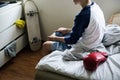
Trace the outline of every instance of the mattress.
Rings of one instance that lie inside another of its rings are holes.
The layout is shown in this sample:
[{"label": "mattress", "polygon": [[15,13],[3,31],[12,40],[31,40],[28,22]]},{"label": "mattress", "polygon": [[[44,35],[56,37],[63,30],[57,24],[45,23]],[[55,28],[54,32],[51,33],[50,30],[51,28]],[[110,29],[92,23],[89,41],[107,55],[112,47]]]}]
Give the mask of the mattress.
[{"label": "mattress", "polygon": [[[24,48],[27,44],[27,37],[25,33],[24,34],[20,36],[15,40],[16,42],[16,51],[17,53]],[[11,59],[11,57],[6,56],[4,52],[4,50],[3,48],[0,52],[0,67],[2,67],[7,61]]]},{"label": "mattress", "polygon": [[[38,70],[36,71],[35,80],[76,80],[78,79],[71,78],[71,77],[60,74],[48,71],[40,70]],[[47,75],[47,76],[46,77],[46,75]]]},{"label": "mattress", "polygon": [[22,3],[20,2],[16,3],[9,4],[1,8],[0,9],[0,32],[4,31],[4,30],[12,25],[13,25],[16,20],[21,18],[22,14],[22,5],[19,5]]}]

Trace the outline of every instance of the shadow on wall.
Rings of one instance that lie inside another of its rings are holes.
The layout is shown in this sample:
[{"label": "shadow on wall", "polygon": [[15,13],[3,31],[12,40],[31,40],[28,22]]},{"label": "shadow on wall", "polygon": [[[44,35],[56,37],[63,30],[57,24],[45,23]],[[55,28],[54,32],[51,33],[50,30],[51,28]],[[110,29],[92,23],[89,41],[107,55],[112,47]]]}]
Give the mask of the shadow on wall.
[{"label": "shadow on wall", "polygon": [[40,17],[41,23],[42,27],[41,25],[42,32],[42,36],[44,40],[47,40],[47,36],[51,34],[52,34],[53,31],[59,27],[63,26],[66,27],[72,27],[73,23],[74,17],[81,9],[81,7],[79,6],[75,6],[73,2],[73,0],[34,0],[38,7],[40,12]]}]

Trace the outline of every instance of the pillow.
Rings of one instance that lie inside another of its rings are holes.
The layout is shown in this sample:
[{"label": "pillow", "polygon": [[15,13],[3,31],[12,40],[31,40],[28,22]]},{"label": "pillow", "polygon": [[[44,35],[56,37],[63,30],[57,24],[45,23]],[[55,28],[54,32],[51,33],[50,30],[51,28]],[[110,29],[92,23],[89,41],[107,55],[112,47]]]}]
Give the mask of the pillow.
[{"label": "pillow", "polygon": [[110,24],[116,24],[120,25],[120,13],[115,13],[117,14],[112,15],[108,22]]}]

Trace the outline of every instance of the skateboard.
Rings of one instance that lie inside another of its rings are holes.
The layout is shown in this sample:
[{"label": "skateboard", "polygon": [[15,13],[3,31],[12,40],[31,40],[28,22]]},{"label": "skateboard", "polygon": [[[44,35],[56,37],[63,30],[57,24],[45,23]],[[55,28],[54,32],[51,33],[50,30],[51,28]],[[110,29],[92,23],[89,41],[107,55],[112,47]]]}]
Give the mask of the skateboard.
[{"label": "skateboard", "polygon": [[39,17],[39,13],[38,9],[33,0],[27,0],[24,4],[24,9],[26,24],[28,36],[28,39],[30,47],[32,51],[36,51],[40,49],[41,45],[41,39],[40,28]]}]

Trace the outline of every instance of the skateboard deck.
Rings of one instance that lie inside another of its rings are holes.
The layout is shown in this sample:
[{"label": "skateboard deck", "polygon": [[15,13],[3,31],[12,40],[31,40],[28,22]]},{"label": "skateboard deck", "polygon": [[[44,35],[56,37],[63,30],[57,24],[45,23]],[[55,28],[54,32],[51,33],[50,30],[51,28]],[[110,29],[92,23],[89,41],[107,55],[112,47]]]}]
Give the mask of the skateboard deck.
[{"label": "skateboard deck", "polygon": [[25,2],[24,5],[24,9],[26,22],[28,37],[28,39],[31,50],[34,51],[39,50],[41,46],[41,38],[40,29],[39,18],[39,14],[38,9],[34,2],[31,0],[29,0]]}]

